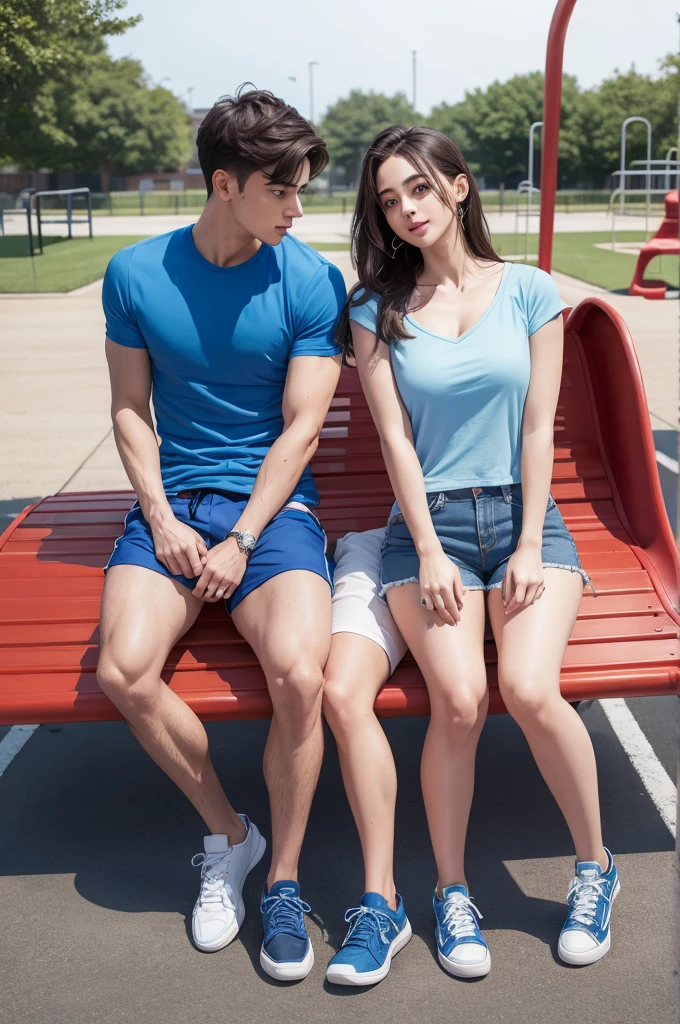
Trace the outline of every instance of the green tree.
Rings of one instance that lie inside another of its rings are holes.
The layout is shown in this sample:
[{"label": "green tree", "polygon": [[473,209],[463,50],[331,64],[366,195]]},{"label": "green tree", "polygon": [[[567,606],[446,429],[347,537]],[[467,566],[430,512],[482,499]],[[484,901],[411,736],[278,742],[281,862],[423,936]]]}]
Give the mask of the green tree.
[{"label": "green tree", "polygon": [[[617,72],[594,89],[586,90],[579,98],[577,115],[581,146],[580,176],[598,187],[602,187],[607,176],[620,166],[620,146],[622,121],[630,116],[644,116],[651,122],[653,146],[652,158],[664,157],[668,147],[677,145],[678,83],[677,59],[662,64],[664,74],[657,79],[639,73],[632,68],[624,73]],[[647,133],[644,125],[635,122],[628,127],[626,160],[629,168],[632,160],[647,159]]]},{"label": "green tree", "polygon": [[401,91],[391,97],[371,91],[366,94],[360,90],[352,90],[348,97],[341,99],[328,109],[319,126],[319,132],[326,141],[330,155],[332,167],[344,169],[348,185],[357,181],[364,154],[378,133],[391,125],[409,126],[423,122]]},{"label": "green tree", "polygon": [[[431,112],[429,123],[446,134],[459,145],[474,174],[495,178],[502,184],[512,175],[526,177],[528,172],[528,136],[531,123],[542,120],[544,87],[544,76],[540,71],[514,77],[503,83],[496,81],[484,91],[476,89],[455,105],[442,104]],[[568,178],[578,161],[580,153],[574,127],[578,89],[576,78],[564,75],[562,102],[562,124],[560,142],[560,180]],[[540,151],[540,132],[536,137],[536,148]]]},{"label": "green tree", "polygon": [[12,140],[16,134],[21,134],[27,121],[35,122],[40,113],[42,88],[51,83],[71,80],[79,74],[84,56],[105,53],[105,37],[121,34],[141,20],[137,17],[123,19],[116,16],[125,6],[125,0],[0,0],[0,158],[14,158]]},{"label": "green tree", "polygon": [[147,171],[176,169],[190,157],[192,149],[191,122],[180,101],[163,87],[148,88],[142,64],[129,58],[113,60],[104,54],[86,59],[76,83],[52,83],[44,89],[41,120],[17,140],[22,162],[33,166],[48,165],[57,170],[99,170],[102,191],[109,191],[112,172],[137,173]]}]

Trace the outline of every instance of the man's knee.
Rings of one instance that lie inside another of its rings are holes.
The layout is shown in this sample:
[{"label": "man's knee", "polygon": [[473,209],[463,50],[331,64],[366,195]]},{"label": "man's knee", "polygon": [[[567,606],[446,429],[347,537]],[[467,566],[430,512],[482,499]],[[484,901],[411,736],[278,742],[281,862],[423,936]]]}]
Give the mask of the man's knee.
[{"label": "man's knee", "polygon": [[100,652],[96,675],[98,686],[126,718],[150,710],[155,701],[160,680],[160,672],[153,663],[153,658],[145,651],[130,649],[123,649],[109,645]]},{"label": "man's knee", "polygon": [[313,662],[301,659],[286,670],[275,674],[270,685],[270,694],[276,715],[280,718],[289,719],[293,723],[303,719],[320,715],[324,681],[321,666]]}]

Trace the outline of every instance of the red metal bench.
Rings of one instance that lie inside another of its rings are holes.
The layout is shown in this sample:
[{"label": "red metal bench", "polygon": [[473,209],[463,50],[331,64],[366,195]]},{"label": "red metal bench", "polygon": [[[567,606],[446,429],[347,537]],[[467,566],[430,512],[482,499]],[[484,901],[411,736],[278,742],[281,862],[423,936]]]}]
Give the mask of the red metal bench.
[{"label": "red metal bench", "polygon": [[[560,677],[563,693],[571,700],[680,692],[680,643],[678,637],[678,553],[662,499],[642,379],[630,336],[619,315],[599,299],[590,299],[571,312],[566,323],[565,367],[555,426],[555,459],[552,489],[599,596],[586,592]],[[0,724],[108,720],[119,716],[96,685],[98,615],[105,563],[134,496],[128,492],[61,494],[41,501],[24,511],[0,538]],[[344,370],[313,465],[321,496],[320,514],[331,540],[350,530],[362,530],[385,524],[392,497],[376,434],[355,371]],[[204,719],[267,717],[271,712],[263,674],[249,646],[240,638],[221,606],[209,605],[169,657],[164,675],[168,683]],[[417,666],[407,657],[378,697],[377,708],[382,715],[427,714],[427,694]],[[485,651],[492,690],[492,710],[503,710],[495,681],[495,646],[488,635]]]},{"label": "red metal bench", "polygon": [[656,234],[641,247],[628,294],[640,296],[651,300],[664,299],[668,287],[665,281],[652,279],[644,280],[644,273],[647,266],[656,256],[680,256],[679,217],[678,190],[668,192],[665,198],[665,217]]}]

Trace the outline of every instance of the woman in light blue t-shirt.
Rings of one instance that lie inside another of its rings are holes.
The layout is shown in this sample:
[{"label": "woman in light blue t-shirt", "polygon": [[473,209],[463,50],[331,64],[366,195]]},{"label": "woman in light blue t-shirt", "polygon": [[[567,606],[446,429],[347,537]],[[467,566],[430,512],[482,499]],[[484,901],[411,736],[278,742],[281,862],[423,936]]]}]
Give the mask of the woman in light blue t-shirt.
[{"label": "woman in light blue t-shirt", "polygon": [[[485,613],[489,616],[498,651],[498,682],[506,707],[522,728],[541,772],[567,821],[576,849],[576,872],[568,893],[569,911],[557,945],[561,959],[571,964],[592,964],[610,949],[609,914],[619,886],[613,858],[602,842],[595,757],[588,732],[573,707],[559,695],[560,669],[588,577],[581,566],[575,544],[549,491],[553,465],[553,431],[562,367],[564,305],[550,276],[534,267],[503,262],[492,247],[475,182],[457,146],[433,128],[392,128],[380,133],[364,159],[352,235],[360,283],[350,296],[338,330],[347,355],[354,357],[377,429],[396,500],[382,542],[373,602],[382,597],[426,679],[432,714],[423,752],[421,781],[438,874],[434,905],[439,962],[451,974],[469,978],[489,973],[490,953],[479,927],[480,914],[468,893],[464,864],[465,841],[473,790],[475,753],[489,704],[484,649]],[[357,985],[386,975],[392,953],[405,945],[410,928],[392,880],[391,848],[386,850],[394,808],[391,757],[369,708],[382,680],[355,669],[369,661],[351,653],[374,634],[365,626],[352,627],[347,596],[357,572],[341,579],[334,607],[334,634],[344,629],[344,662],[355,666],[352,680],[332,650],[325,712],[338,741],[344,779],[364,849],[367,876],[377,880],[352,915],[349,936],[329,968],[329,979]],[[341,561],[349,562],[348,550],[362,534],[344,537]]]}]

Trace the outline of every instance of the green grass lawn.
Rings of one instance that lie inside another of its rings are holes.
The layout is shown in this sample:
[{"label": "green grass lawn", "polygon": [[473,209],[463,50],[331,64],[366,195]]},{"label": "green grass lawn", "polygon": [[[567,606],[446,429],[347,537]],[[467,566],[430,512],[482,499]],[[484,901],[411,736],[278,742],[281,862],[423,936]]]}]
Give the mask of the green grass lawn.
[{"label": "green grass lawn", "polygon": [[[637,256],[629,253],[613,252],[596,248],[594,243],[611,243],[611,233],[558,233],[554,235],[553,256],[553,266],[555,270],[605,289],[615,291],[627,291],[631,282]],[[646,270],[646,277],[665,280],[673,289],[678,287],[678,257],[665,257],[654,260]],[[492,240],[499,255],[517,257],[525,252],[525,234],[496,234]],[[617,232],[616,243],[641,242],[646,238],[644,232]],[[349,245],[337,243],[311,243],[318,251],[349,251]],[[529,235],[529,251],[534,253],[534,263],[537,246],[537,235]]]},{"label": "green grass lawn", "polygon": [[[631,282],[637,256],[629,253],[614,252],[596,248],[594,243],[611,243],[611,233],[555,233],[553,248],[553,269],[601,288],[613,291],[627,291]],[[660,257],[650,263],[645,273],[646,278],[664,279],[673,289],[678,287],[678,257]],[[500,255],[515,255],[524,252],[525,236],[510,234],[505,235],[497,234],[493,241]],[[646,238],[644,232],[616,232],[616,243],[643,242]],[[530,252],[537,252],[537,236],[533,235],[529,239]]]},{"label": "green grass lawn", "polygon": [[[68,292],[102,277],[109,259],[119,249],[138,240],[134,237],[117,236],[66,240],[51,236],[45,238],[45,253],[32,259],[28,256],[28,244],[25,236],[0,236],[0,293],[15,292]],[[631,280],[636,259],[633,254],[613,252],[595,248],[593,243],[611,241],[609,233],[559,233],[554,236],[553,266],[556,270],[608,290],[627,291]],[[678,285],[678,259],[666,256],[651,263],[645,276],[664,279],[675,289]],[[497,234],[493,240],[500,255],[516,256],[524,251],[525,235]],[[348,251],[348,244],[316,242],[312,246],[321,252]],[[617,242],[644,241],[644,232],[622,232],[617,234]],[[534,235],[529,238],[530,249],[536,250],[538,238]]]},{"label": "green grass lawn", "polygon": [[50,236],[44,238],[44,253],[31,258],[28,252],[28,241],[26,236],[0,236],[0,293],[19,292],[67,292],[101,278],[112,255],[120,249],[138,240],[138,237],[114,236],[110,237],[66,239]]}]

